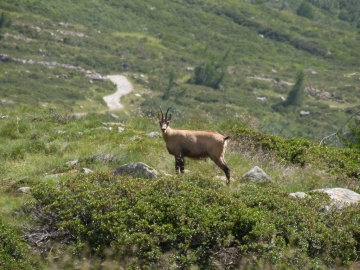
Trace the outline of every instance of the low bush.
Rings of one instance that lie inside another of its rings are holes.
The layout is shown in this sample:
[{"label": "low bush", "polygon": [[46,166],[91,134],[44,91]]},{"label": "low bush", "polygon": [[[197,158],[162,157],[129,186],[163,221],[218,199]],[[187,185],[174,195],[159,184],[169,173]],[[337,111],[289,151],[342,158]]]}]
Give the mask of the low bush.
[{"label": "low bush", "polygon": [[86,260],[91,261],[116,262],[117,267],[121,266],[134,269],[146,268],[173,267],[188,269],[193,266],[202,269],[216,269],[215,265],[228,269],[236,269],[242,266],[252,270],[265,265],[271,265],[280,268],[289,267],[294,269],[332,267],[338,264],[346,266],[354,262],[359,254],[358,236],[360,229],[357,221],[360,217],[356,207],[350,207],[344,211],[333,209],[327,210],[323,206],[330,203],[327,194],[315,193],[301,200],[294,200],[278,188],[270,185],[260,186],[247,184],[232,192],[225,189],[215,180],[205,178],[187,177],[151,180],[118,177],[105,173],[96,173],[88,175],[79,175],[71,179],[63,180],[56,184],[42,183],[33,190],[35,201],[32,205],[28,205],[35,220],[32,230],[28,232],[28,241],[46,254],[60,258],[69,253],[78,258],[87,254]]},{"label": "low bush", "polygon": [[5,224],[0,219],[0,269],[22,269],[26,270],[35,269],[42,269],[40,263],[35,260],[33,255],[30,250],[26,245],[26,244],[18,235],[15,231]]},{"label": "low bush", "polygon": [[239,142],[240,147],[244,147],[248,149],[254,149],[264,151],[270,153],[275,156],[278,161],[285,161],[289,163],[303,166],[307,164],[312,164],[318,166],[318,168],[339,174],[345,175],[351,178],[355,178],[360,179],[360,168],[359,164],[360,158],[360,153],[354,149],[333,147],[324,144],[320,146],[314,142],[299,138],[285,139],[279,136],[270,135],[254,130],[241,127],[233,123],[228,126],[227,129],[234,134],[235,139]]},{"label": "low bush", "polygon": [[309,19],[314,19],[314,11],[310,3],[305,0],[305,1],[302,2],[296,11],[297,15],[305,17]]}]

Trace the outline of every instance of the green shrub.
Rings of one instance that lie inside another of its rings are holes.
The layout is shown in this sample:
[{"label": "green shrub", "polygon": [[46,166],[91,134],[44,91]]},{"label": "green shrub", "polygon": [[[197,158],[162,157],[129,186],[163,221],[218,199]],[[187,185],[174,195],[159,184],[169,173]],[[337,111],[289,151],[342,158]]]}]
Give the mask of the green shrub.
[{"label": "green shrub", "polygon": [[14,143],[10,145],[1,149],[0,150],[0,156],[4,159],[6,160],[17,161],[24,159],[26,154],[26,151],[24,147],[21,143]]},{"label": "green shrub", "polygon": [[21,137],[21,135],[27,132],[29,128],[28,124],[24,121],[22,121],[18,119],[14,120],[13,120],[6,123],[0,128],[0,136],[11,139],[17,139]]},{"label": "green shrub", "polygon": [[[271,185],[261,186],[247,184],[232,192],[220,186],[218,181],[205,178],[187,177],[152,180],[117,177],[103,172],[89,175],[79,175],[71,179],[61,181],[57,184],[43,183],[33,189],[33,194],[36,201],[32,206],[32,217],[37,216],[33,229],[28,235],[47,235],[47,241],[37,242],[45,255],[52,249],[51,254],[61,259],[68,252],[77,258],[86,254],[89,261],[99,260],[116,262],[118,266],[140,268],[168,267],[175,265],[180,268],[214,269],[216,265],[230,269],[242,267],[255,269],[266,264],[281,268],[290,267],[294,269],[332,267],[339,263],[346,266],[354,262],[359,254],[358,240],[360,233],[360,227],[357,222],[360,217],[354,207],[341,212],[335,209],[325,210],[324,205],[330,204],[330,198],[324,193],[314,193],[301,200],[293,200],[286,193]],[[54,249],[56,243],[67,243]]]},{"label": "green shrub", "polygon": [[314,11],[310,3],[306,0],[304,0],[300,5],[296,11],[297,15],[308,18],[309,19],[313,19],[314,17]]},{"label": "green shrub", "polygon": [[359,251],[356,247],[357,245],[357,233],[359,232],[360,226],[356,225],[353,230],[348,228],[346,223],[350,221],[355,222],[358,218],[355,208],[350,208],[344,212],[338,211],[335,207],[329,211],[324,209],[324,205],[330,205],[330,198],[325,193],[311,193],[305,198],[301,200],[294,200],[290,199],[287,193],[280,191],[273,187],[265,186],[247,185],[235,192],[235,197],[242,201],[249,207],[256,209],[263,214],[259,216],[261,222],[258,221],[250,233],[242,238],[245,242],[242,246],[247,248],[250,253],[260,253],[262,258],[270,260],[273,265],[288,268],[300,269],[304,267],[307,269],[318,268],[322,265],[333,266],[340,262],[344,265],[352,262]]},{"label": "green shrub", "polygon": [[347,177],[360,179],[360,168],[359,163],[360,157],[360,153],[355,150],[344,148],[340,148],[323,145],[321,147],[316,143],[306,140],[298,138],[289,139],[285,139],[281,137],[262,133],[262,132],[244,128],[234,124],[230,124],[227,128],[234,136],[237,140],[241,142],[241,147],[245,147],[247,149],[254,149],[264,151],[275,156],[278,161],[285,161],[291,164],[296,164],[302,166],[306,164],[312,164],[317,166],[322,169],[347,176]]},{"label": "green shrub", "polygon": [[225,240],[233,223],[226,220],[227,206],[231,204],[230,198],[218,192],[220,187],[217,182],[202,180],[188,181],[179,181],[172,179],[149,182],[145,180],[128,178],[118,179],[102,173],[84,177],[82,176],[60,183],[61,189],[44,183],[34,190],[34,196],[38,203],[39,210],[44,211],[39,221],[41,225],[54,232],[62,230],[60,242],[64,240],[73,242],[69,249],[76,254],[80,255],[84,246],[89,245],[93,254],[104,257],[106,249],[113,248],[113,257],[120,259],[129,256],[136,256],[138,265],[158,262],[167,251],[173,253],[172,260],[183,266],[194,264],[209,265],[209,261],[214,249]]},{"label": "green shrub", "polygon": [[34,256],[24,242],[18,235],[15,231],[3,223],[0,218],[0,270],[15,269],[25,269],[23,270],[32,269],[42,269],[40,263],[35,260]]}]

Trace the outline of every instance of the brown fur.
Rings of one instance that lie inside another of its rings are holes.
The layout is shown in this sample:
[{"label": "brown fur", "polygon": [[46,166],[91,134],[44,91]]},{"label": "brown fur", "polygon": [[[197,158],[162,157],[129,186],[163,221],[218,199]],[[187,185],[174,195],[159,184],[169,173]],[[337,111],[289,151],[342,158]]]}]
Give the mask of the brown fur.
[{"label": "brown fur", "polygon": [[184,173],[184,156],[196,160],[205,160],[209,158],[214,161],[216,165],[224,171],[227,179],[227,186],[230,182],[230,170],[225,161],[224,157],[226,145],[229,138],[215,132],[209,131],[186,130],[180,129],[171,129],[169,125],[171,118],[171,113],[168,118],[167,114],[170,108],[167,110],[165,118],[160,107],[161,115],[158,115],[160,127],[162,131],[162,136],[166,143],[166,147],[169,153],[175,157],[175,168],[177,173]]}]

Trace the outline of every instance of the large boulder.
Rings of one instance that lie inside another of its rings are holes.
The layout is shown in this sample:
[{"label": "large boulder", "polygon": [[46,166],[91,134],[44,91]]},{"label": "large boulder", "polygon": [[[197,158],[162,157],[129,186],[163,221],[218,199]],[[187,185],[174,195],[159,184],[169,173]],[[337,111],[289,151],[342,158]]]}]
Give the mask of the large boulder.
[{"label": "large boulder", "polygon": [[29,193],[31,188],[29,187],[21,187],[19,188],[14,192],[19,193]]},{"label": "large boulder", "polygon": [[262,169],[257,166],[256,166],[248,172],[242,176],[242,179],[256,183],[269,182],[273,182],[273,181]]},{"label": "large boulder", "polygon": [[138,163],[133,163],[125,164],[119,167],[112,172],[116,175],[128,175],[139,178],[146,178],[153,179],[157,178],[157,171],[150,167],[146,164],[142,162],[136,162]]},{"label": "large boulder", "polygon": [[351,204],[358,203],[360,200],[360,194],[357,193],[348,189],[342,188],[325,188],[321,189],[317,189],[314,191],[320,192],[324,192],[328,194],[332,200],[333,204],[338,208],[340,209],[346,206]]},{"label": "large boulder", "polygon": [[[332,200],[332,205],[339,209],[341,209],[351,204],[358,203],[360,200],[360,194],[357,193],[348,189],[342,188],[324,188],[320,189],[317,189],[313,191],[327,193]],[[294,193],[290,193],[289,196],[293,198],[302,198],[306,196],[307,195],[303,192],[298,192]],[[298,196],[298,194],[303,194],[303,196]],[[326,206],[327,209],[331,206]]]}]

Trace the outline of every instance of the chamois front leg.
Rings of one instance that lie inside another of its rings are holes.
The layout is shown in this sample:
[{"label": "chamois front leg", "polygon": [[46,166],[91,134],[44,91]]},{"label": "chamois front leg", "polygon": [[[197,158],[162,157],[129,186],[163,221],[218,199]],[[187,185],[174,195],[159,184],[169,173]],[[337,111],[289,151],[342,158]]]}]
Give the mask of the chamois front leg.
[{"label": "chamois front leg", "polygon": [[184,158],[180,156],[181,157],[175,157],[175,167],[176,173],[184,173],[184,167],[185,165]]}]

